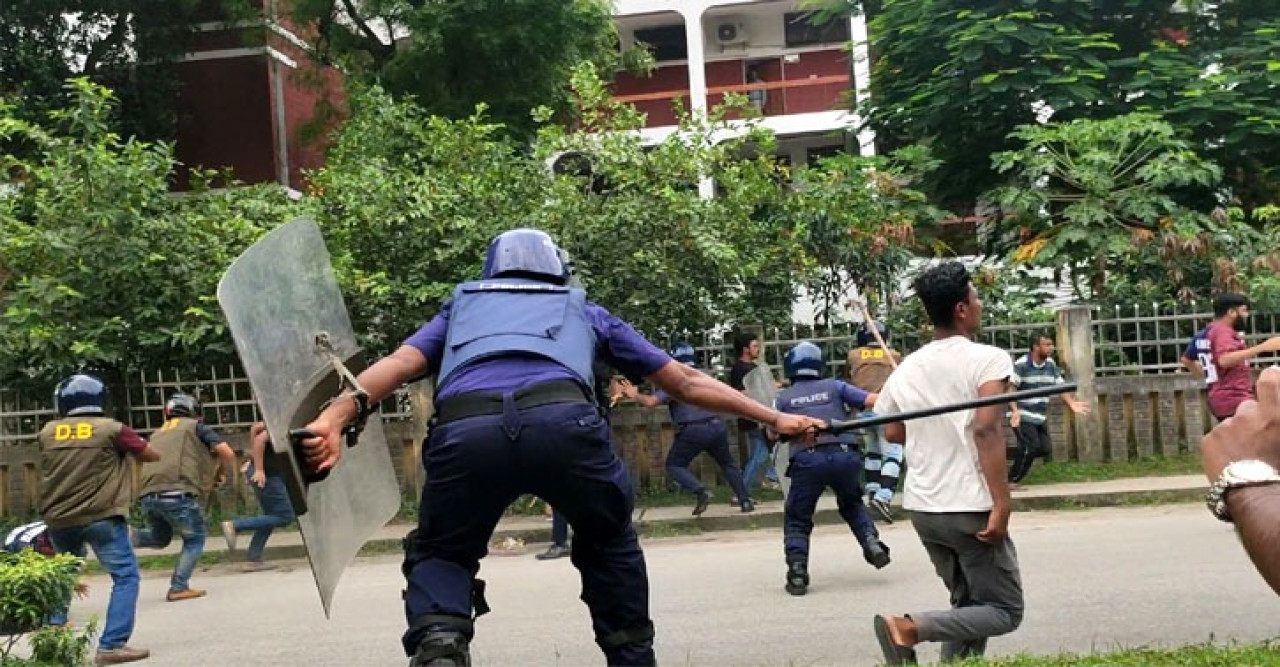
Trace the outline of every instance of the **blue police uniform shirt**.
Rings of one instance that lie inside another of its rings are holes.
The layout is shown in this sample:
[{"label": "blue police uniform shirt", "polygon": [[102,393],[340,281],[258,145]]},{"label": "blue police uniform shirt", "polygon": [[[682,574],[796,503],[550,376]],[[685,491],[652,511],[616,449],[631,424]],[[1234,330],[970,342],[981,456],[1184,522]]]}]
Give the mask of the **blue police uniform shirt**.
[{"label": "blue police uniform shirt", "polygon": [[[840,397],[844,404],[855,408],[859,411],[866,411],[865,402],[870,393],[840,380],[832,380]],[[786,412],[779,400],[775,399],[775,409]],[[803,378],[797,384],[811,381]]]},{"label": "blue police uniform shirt", "polygon": [[661,403],[668,405],[673,423],[681,425],[704,421],[722,417],[719,413],[687,403],[676,401],[666,392],[659,389],[653,396]]},{"label": "blue police uniform shirt", "polygon": [[[547,358],[518,354],[480,360],[458,369],[438,396],[437,401],[472,391],[507,392],[550,381],[565,380],[579,381],[572,371],[560,364]],[[672,360],[668,354],[648,341],[631,326],[602,307],[589,301],[585,304],[585,314],[597,338],[596,357],[629,377],[646,377],[655,373]],[[450,304],[446,303],[439,313],[403,343],[424,354],[432,373],[440,369],[446,342]]]}]

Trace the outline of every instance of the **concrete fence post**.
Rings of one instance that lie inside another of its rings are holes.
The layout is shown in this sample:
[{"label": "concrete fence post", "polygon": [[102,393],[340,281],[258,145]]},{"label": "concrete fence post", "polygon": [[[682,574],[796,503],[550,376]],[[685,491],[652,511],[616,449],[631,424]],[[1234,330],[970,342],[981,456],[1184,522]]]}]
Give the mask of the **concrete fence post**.
[{"label": "concrete fence post", "polygon": [[1086,415],[1073,415],[1078,456],[1081,461],[1100,461],[1104,460],[1103,433],[1106,416],[1099,410],[1091,309],[1086,306],[1070,306],[1059,309],[1056,314],[1057,332],[1057,346],[1060,351],[1060,357],[1070,376],[1079,386],[1077,397],[1091,406],[1092,410]]}]

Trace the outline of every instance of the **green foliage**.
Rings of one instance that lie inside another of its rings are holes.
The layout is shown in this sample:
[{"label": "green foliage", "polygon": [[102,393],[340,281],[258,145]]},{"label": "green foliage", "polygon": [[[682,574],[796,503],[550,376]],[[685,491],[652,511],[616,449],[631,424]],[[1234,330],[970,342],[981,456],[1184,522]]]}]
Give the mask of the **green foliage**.
[{"label": "green foliage", "polygon": [[1277,86],[1280,81],[1280,33],[1275,0],[1229,0],[1218,3],[1176,3],[1165,0],[1129,0],[1107,3],[1065,2],[1058,0],[951,2],[944,0],[887,0],[864,3],[857,0],[810,0],[829,16],[867,8],[874,64],[871,96],[863,112],[885,146],[926,142],[942,165],[924,185],[936,201],[956,210],[970,210],[977,196],[1001,182],[987,155],[1016,148],[1010,133],[1017,126],[1045,120],[1103,119],[1140,111],[1160,115],[1224,170],[1231,193],[1247,211],[1280,198]]},{"label": "green foliage", "polygon": [[63,107],[76,96],[63,87],[67,78],[84,77],[109,88],[125,103],[113,110],[112,124],[126,136],[166,139],[172,135],[175,118],[173,104],[178,88],[176,72],[163,63],[186,51],[195,23],[239,16],[249,8],[246,0],[98,0],[87,2],[64,0],[5,0],[0,28],[0,97],[22,99],[21,113],[29,120],[37,120],[46,112]]},{"label": "green foliage", "polygon": [[1063,653],[1051,656],[1020,655],[995,658],[974,658],[956,662],[957,667],[1244,667],[1266,667],[1280,665],[1280,639],[1254,643],[1232,643],[1224,646],[1210,643],[1173,648],[1144,647],[1140,648],[1120,648],[1105,652],[1100,651],[1085,655]]},{"label": "green foliage", "polygon": [[843,305],[837,302],[853,286],[862,294],[872,294],[883,300],[897,288],[897,279],[914,255],[915,234],[943,217],[943,212],[929,205],[924,194],[909,187],[935,166],[925,151],[917,147],[900,151],[888,157],[867,158],[844,154],[820,160],[816,168],[798,170],[794,180],[795,192],[787,198],[786,219],[791,220],[806,255],[813,258],[819,268],[804,285],[822,306],[823,320],[830,320],[829,312]]},{"label": "green foliage", "polygon": [[78,366],[94,366],[111,373],[148,366],[188,367],[231,359],[232,349],[213,296],[220,273],[240,251],[270,227],[282,221],[293,206],[278,187],[264,186],[214,191],[200,188],[177,198],[167,191],[174,162],[170,146],[123,139],[108,127],[115,99],[107,90],[81,79],[68,84],[73,105],[49,113],[47,122],[38,125],[16,116],[13,107],[0,102],[0,146],[10,141],[36,148],[22,155],[0,154],[0,171],[18,176],[0,195],[0,366],[5,375],[49,380]]},{"label": "green foliage", "polygon": [[565,114],[569,111],[567,82],[572,65],[586,61],[605,66],[618,58],[610,3],[599,0],[566,0],[558,2],[539,0],[452,0],[434,3],[409,0],[303,0],[290,3],[290,11],[300,24],[317,26],[321,52],[340,61],[359,82],[376,83],[397,97],[412,96],[425,112],[455,119],[469,119],[481,103],[489,109],[488,117],[517,136],[528,137],[536,129],[528,110],[546,104]]},{"label": "green foliage", "polygon": [[6,628],[27,631],[40,627],[49,615],[65,607],[69,604],[78,573],[83,561],[75,556],[64,554],[47,557],[28,549],[15,554],[5,551],[0,553],[0,620]]},{"label": "green foliage", "polygon": [[996,233],[1018,245],[1011,255],[1016,262],[1071,269],[1083,268],[1090,279],[1090,296],[1106,297],[1108,272],[1123,272],[1128,263],[1149,261],[1143,250],[1150,244],[1175,245],[1196,238],[1210,228],[1209,217],[1180,204],[1174,197],[1176,190],[1193,186],[1208,188],[1220,178],[1218,168],[1196,156],[1189,143],[1176,137],[1172,126],[1149,115],[1135,114],[1104,120],[1085,120],[1018,127],[1012,135],[1023,147],[992,156],[997,171],[1012,174],[1014,184],[994,190],[987,196],[1004,214],[991,224]]},{"label": "green foliage", "polygon": [[88,660],[96,630],[96,621],[92,621],[83,631],[61,627],[50,627],[42,628],[31,634],[29,638],[32,656],[28,661],[11,660],[3,664],[27,665],[34,667],[65,667],[90,664]]}]

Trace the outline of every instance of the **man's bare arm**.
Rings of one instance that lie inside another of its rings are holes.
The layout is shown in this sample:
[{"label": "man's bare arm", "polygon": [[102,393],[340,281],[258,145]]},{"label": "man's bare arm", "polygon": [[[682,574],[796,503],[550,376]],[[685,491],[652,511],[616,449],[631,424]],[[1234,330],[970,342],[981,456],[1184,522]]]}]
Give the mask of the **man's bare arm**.
[{"label": "man's bare arm", "polygon": [[1280,484],[1234,489],[1227,493],[1228,509],[1238,530],[1243,545],[1260,573],[1278,595],[1280,595]]},{"label": "man's bare arm", "polygon": [[[1005,538],[1011,506],[1009,492],[1006,450],[1003,428],[1004,406],[998,404],[975,409],[972,425],[972,431],[978,455],[980,468],[993,501],[993,506],[987,528],[977,536],[985,541],[997,542]],[[1008,384],[1007,380],[997,380],[984,383],[978,387],[978,397],[996,396],[1007,392]]]}]

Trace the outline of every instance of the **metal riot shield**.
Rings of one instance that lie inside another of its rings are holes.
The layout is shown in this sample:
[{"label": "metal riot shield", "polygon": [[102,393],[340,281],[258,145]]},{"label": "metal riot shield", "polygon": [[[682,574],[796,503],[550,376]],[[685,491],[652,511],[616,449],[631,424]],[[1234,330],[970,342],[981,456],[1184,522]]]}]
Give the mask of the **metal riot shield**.
[{"label": "metal riot shield", "polygon": [[[757,364],[755,368],[744,376],[743,380],[745,393],[755,401],[771,408],[774,406],[778,391],[775,380],[768,366],[763,364]],[[785,474],[786,468],[789,463],[789,445],[783,441],[778,441],[773,450],[772,463],[779,476],[779,482],[785,495],[789,491],[790,481]]]},{"label": "metal riot shield", "polygon": [[271,438],[273,453],[288,489],[326,616],[342,573],[368,539],[394,517],[400,506],[400,493],[382,423],[375,413],[368,422],[355,446],[345,448],[341,460],[323,481],[308,484],[290,443],[289,430],[303,427],[317,416],[322,406],[342,390],[338,361],[356,375],[367,366],[357,342],[318,226],[309,219],[296,219],[268,233],[233,262],[219,282],[217,295]]}]

